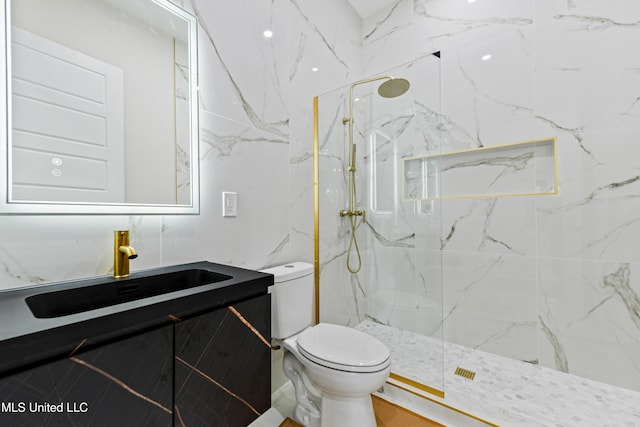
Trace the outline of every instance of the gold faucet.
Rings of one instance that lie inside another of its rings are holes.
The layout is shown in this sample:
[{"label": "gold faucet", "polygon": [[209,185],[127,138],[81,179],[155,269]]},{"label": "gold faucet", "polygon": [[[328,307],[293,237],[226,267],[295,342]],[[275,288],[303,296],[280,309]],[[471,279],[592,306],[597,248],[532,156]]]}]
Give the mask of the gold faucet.
[{"label": "gold faucet", "polygon": [[124,278],[129,276],[129,260],[138,257],[136,250],[133,247],[129,245],[129,230],[116,230],[114,233],[114,278]]}]

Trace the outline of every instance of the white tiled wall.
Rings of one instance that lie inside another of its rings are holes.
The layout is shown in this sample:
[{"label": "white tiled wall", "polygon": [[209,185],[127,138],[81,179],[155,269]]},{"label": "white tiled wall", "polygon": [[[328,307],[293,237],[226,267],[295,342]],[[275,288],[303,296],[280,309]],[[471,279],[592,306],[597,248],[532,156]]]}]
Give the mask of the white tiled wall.
[{"label": "white tiled wall", "polygon": [[[343,138],[326,157],[326,170],[320,172],[328,193],[320,207],[328,217],[321,226],[321,235],[326,319],[352,325],[366,318],[366,298],[378,288],[420,287],[429,282],[443,290],[444,338],[449,341],[640,391],[640,316],[640,282],[635,278],[640,257],[639,177],[640,57],[633,48],[640,42],[640,6],[631,0],[623,0],[607,5],[591,1],[540,0],[483,0],[470,3],[465,0],[399,0],[363,21],[364,75],[371,76],[412,61],[418,65],[429,52],[441,51],[441,103],[425,121],[438,124],[438,137],[410,124],[414,142],[401,156],[432,154],[557,136],[559,195],[442,201],[420,206],[404,203],[396,223],[385,222],[371,214],[371,228],[360,230],[366,271],[350,279],[343,266],[348,240],[347,223],[329,217],[345,203],[346,183],[343,167],[337,173],[335,156],[341,157],[344,137],[331,127],[334,138]],[[426,209],[433,218],[430,225],[418,222],[414,213]],[[367,205],[366,173],[362,171],[359,198]],[[339,121],[342,117],[329,107],[320,114]],[[423,265],[430,259],[436,261],[424,275]],[[367,161],[359,145],[359,163]],[[432,253],[420,251],[430,241]]]}]

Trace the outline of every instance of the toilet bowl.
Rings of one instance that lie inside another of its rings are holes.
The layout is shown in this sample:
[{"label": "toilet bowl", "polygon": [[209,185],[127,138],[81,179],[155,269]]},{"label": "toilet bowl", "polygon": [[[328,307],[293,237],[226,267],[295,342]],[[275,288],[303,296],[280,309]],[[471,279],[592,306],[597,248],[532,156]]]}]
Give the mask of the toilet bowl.
[{"label": "toilet bowl", "polygon": [[[296,421],[306,427],[333,427],[337,426],[376,427],[370,394],[382,387],[389,375],[391,362],[389,349],[377,339],[360,331],[345,326],[323,323],[313,326],[308,314],[312,305],[313,292],[312,265],[303,263],[293,263],[263,271],[273,274],[275,284],[271,287],[272,301],[272,334],[274,338],[283,340],[284,351],[283,366],[286,375],[294,385],[297,403],[294,414]],[[294,293],[299,297],[303,294],[310,297],[304,302],[290,297]],[[308,294],[300,290],[310,288]]]}]

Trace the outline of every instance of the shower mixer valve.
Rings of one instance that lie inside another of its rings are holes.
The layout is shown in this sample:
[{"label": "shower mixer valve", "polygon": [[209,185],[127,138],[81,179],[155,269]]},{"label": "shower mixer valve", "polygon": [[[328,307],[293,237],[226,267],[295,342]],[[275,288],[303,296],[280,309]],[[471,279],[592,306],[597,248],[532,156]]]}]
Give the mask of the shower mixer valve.
[{"label": "shower mixer valve", "polygon": [[363,210],[341,210],[339,213],[341,217],[348,216],[363,216],[364,218],[365,212],[364,210]]}]

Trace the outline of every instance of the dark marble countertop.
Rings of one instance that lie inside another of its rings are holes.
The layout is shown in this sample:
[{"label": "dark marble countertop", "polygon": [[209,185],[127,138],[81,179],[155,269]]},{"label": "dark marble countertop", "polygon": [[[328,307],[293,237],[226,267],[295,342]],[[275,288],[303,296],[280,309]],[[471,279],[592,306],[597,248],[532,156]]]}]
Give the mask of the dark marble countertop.
[{"label": "dark marble countertop", "polygon": [[36,318],[24,299],[34,295],[72,289],[84,289],[91,286],[117,286],[121,280],[108,276],[33,286],[0,292],[0,377],[49,360],[68,356],[96,346],[159,327],[172,324],[196,315],[267,293],[268,286],[273,285],[273,276],[266,273],[202,261],[133,272],[126,281],[190,269],[201,269],[229,276],[231,278],[213,283],[127,302],[74,314],[50,318]]}]

